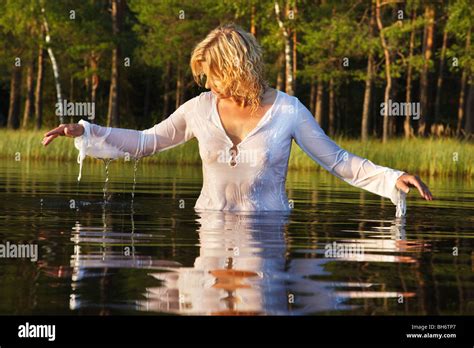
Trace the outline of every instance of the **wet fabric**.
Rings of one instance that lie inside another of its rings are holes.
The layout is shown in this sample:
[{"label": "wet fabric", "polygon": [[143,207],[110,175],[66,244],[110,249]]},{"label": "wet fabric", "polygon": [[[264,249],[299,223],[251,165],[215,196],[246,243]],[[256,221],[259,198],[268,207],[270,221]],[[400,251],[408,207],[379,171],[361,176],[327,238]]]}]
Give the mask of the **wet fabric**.
[{"label": "wet fabric", "polygon": [[256,126],[233,150],[234,144],[225,131],[216,107],[216,96],[211,92],[205,92],[183,104],[165,120],[148,129],[141,131],[127,129],[104,127],[80,120],[85,130],[83,136],[75,138],[75,145],[79,150],[79,160],[81,164],[86,155],[98,158],[118,158],[128,156],[132,158],[140,158],[164,151],[194,138],[198,139],[199,153],[202,160],[203,186],[194,208],[201,210],[262,211],[287,210],[291,209],[286,193],[285,184],[291,148],[293,141],[310,157],[331,173],[352,185],[390,199],[397,207],[397,215],[405,215],[405,194],[398,190],[395,185],[397,180],[404,172],[377,165],[368,160],[353,154],[341,148],[325,134],[311,113],[298,99],[278,90],[273,104]]}]

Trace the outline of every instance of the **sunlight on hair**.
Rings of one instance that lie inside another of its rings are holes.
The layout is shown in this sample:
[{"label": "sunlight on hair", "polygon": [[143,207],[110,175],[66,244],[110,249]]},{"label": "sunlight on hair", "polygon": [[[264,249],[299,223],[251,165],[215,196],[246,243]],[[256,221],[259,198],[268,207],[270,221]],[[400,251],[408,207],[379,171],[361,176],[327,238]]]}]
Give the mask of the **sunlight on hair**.
[{"label": "sunlight on hair", "polygon": [[[190,65],[195,80],[199,86],[206,87],[202,77],[206,74],[207,82],[221,94],[232,98],[242,105],[250,105],[252,113],[256,111],[260,105],[262,97],[268,85],[263,75],[264,68],[261,48],[253,35],[233,24],[226,24],[211,31],[204,40],[197,44],[191,56]],[[204,71],[204,62],[209,71]]]}]

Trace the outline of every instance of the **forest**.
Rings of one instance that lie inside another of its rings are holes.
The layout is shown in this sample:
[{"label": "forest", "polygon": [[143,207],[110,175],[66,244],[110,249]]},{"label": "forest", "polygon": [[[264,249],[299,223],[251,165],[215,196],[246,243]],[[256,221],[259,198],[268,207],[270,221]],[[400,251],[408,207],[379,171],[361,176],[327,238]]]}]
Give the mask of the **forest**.
[{"label": "forest", "polygon": [[193,47],[218,25],[233,22],[252,33],[263,47],[267,79],[271,86],[297,97],[304,103],[329,135],[363,140],[376,139],[385,142],[392,138],[417,138],[452,137],[469,142],[474,128],[474,49],[471,44],[474,5],[472,0],[349,0],[345,1],[327,0],[219,0],[82,0],[0,0],[0,126],[17,132],[54,127],[61,122],[78,122],[79,117],[57,118],[57,104],[88,103],[94,107],[95,123],[116,127],[145,129],[166,118],[182,103],[204,91],[195,84],[188,64]]}]

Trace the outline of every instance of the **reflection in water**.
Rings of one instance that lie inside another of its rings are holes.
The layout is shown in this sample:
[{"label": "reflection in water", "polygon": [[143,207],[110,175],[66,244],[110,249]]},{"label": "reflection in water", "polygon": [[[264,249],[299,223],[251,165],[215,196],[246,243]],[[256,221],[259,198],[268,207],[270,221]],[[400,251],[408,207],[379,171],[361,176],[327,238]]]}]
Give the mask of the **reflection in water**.
[{"label": "reflection in water", "polygon": [[193,267],[182,267],[170,272],[157,272],[150,275],[163,282],[158,287],[147,288],[146,301],[139,301],[144,310],[165,311],[194,314],[215,314],[220,315],[274,313],[286,313],[288,309],[288,296],[289,288],[286,284],[285,267],[285,228],[289,216],[276,213],[256,214],[240,214],[217,211],[204,211],[198,213],[200,250]]},{"label": "reflection in water", "polygon": [[[38,242],[39,261],[0,259],[0,314],[133,314],[142,313],[213,314],[326,314],[453,315],[473,313],[474,283],[472,249],[473,244],[472,219],[474,190],[471,181],[452,179],[437,180],[432,183],[438,199],[427,206],[413,197],[406,220],[386,220],[385,216],[394,216],[391,204],[367,193],[354,191],[328,174],[289,172],[288,195],[296,204],[290,216],[236,214],[217,212],[194,212],[192,205],[202,187],[200,172],[194,168],[170,166],[140,166],[135,190],[130,178],[134,173],[135,167],[116,162],[111,165],[106,204],[103,199],[104,173],[103,162],[86,168],[87,179],[78,184],[76,166],[65,163],[2,163],[0,170],[0,233],[2,241]],[[347,245],[363,252],[326,255],[327,246],[346,249]]]},{"label": "reflection in water", "polygon": [[[345,303],[349,299],[414,297],[416,293],[407,291],[388,291],[384,283],[370,282],[348,282],[332,281],[328,265],[335,262],[355,262],[366,265],[370,262],[407,263],[417,263],[416,258],[397,254],[423,251],[428,246],[422,242],[405,240],[405,221],[403,217],[390,221],[359,220],[363,223],[379,224],[369,230],[343,230],[348,233],[357,233],[357,238],[337,239],[338,245],[357,244],[362,246],[363,253],[329,258],[324,254],[325,244],[316,243],[316,249],[298,251],[313,254],[311,258],[289,258],[287,238],[289,216],[281,213],[255,213],[212,211],[198,211],[199,255],[191,266],[186,267],[175,261],[162,260],[136,251],[136,246],[154,245],[162,235],[156,233],[114,232],[107,225],[106,205],[103,205],[103,226],[98,228],[82,226],[78,223],[72,229],[72,240],[74,244],[74,253],[71,257],[72,275],[70,309],[74,310],[92,305],[93,301],[84,300],[76,294],[82,280],[91,277],[109,277],[112,269],[149,269],[148,276],[157,281],[155,285],[143,288],[141,292],[143,298],[128,304],[135,310],[184,314],[230,315],[289,314],[303,314],[352,309],[355,305]],[[96,247],[83,253],[80,245],[92,245]],[[387,222],[391,222],[389,227],[378,226]],[[120,244],[124,248],[113,248]],[[132,225],[134,227],[132,206]],[[106,307],[112,304],[102,303]]]},{"label": "reflection in water", "polygon": [[341,240],[339,243],[352,243],[359,244],[364,252],[360,255],[356,255],[353,257],[346,257],[340,259],[349,260],[356,259],[357,261],[376,262],[416,263],[416,259],[410,256],[393,255],[389,253],[412,252],[420,252],[429,250],[429,245],[421,241],[413,240],[407,241],[405,227],[406,221],[404,216],[393,220],[357,220],[361,222],[370,222],[381,223],[388,226],[372,226],[373,231],[361,230],[342,230],[345,232],[354,232],[358,234],[358,238]]}]

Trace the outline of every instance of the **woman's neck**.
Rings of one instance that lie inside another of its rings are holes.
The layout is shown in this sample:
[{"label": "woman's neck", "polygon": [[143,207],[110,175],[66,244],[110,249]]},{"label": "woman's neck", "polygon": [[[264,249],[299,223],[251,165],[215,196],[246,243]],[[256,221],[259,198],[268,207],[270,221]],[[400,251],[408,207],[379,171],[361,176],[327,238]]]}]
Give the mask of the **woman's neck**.
[{"label": "woman's neck", "polygon": [[[223,97],[216,93],[215,93],[220,102],[229,103],[229,105],[233,106],[234,107],[238,107],[243,109],[251,107],[250,103],[246,102],[246,100],[240,100],[242,101],[237,100],[233,97]],[[261,97],[261,105],[265,105],[268,100],[273,98],[268,97],[272,96],[273,88],[266,86],[268,87],[265,87],[264,91]]]}]

